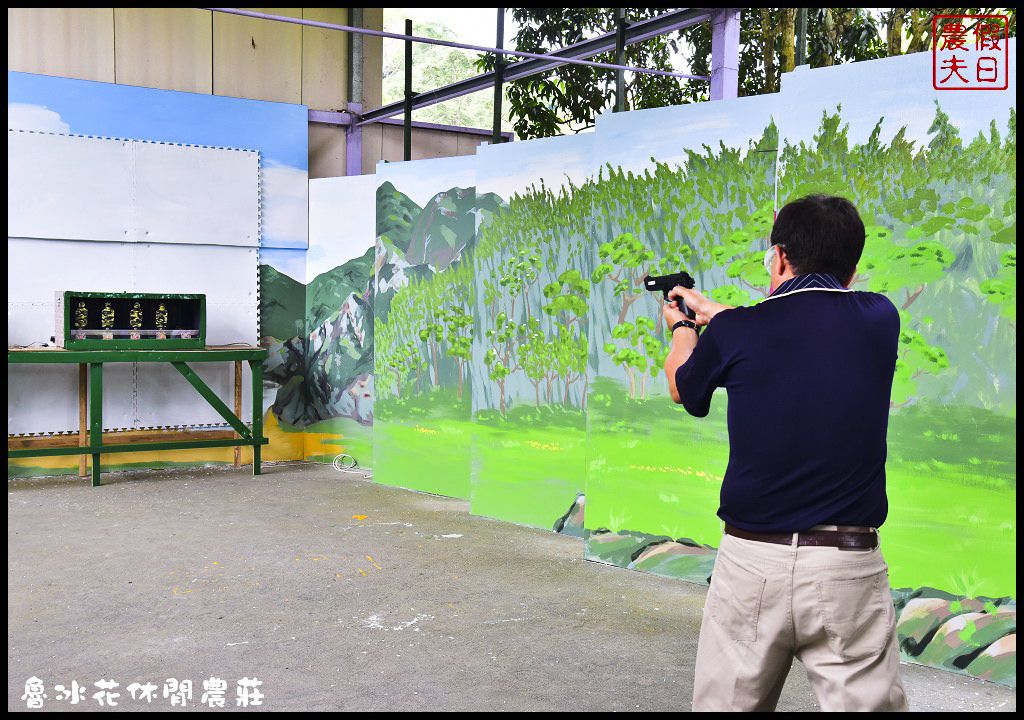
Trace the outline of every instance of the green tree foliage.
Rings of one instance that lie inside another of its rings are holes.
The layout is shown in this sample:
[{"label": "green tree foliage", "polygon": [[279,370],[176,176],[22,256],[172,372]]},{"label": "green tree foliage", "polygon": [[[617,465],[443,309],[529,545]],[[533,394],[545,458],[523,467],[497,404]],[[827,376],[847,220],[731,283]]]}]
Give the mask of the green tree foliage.
[{"label": "green tree foliage", "polygon": [[[740,97],[779,91],[782,72],[788,71],[786,60],[793,55],[795,36],[793,27],[781,21],[786,8],[746,8],[741,11],[740,32],[740,59],[738,71],[738,89]],[[811,68],[876,58],[885,56],[885,46],[880,36],[875,17],[867,9],[808,8],[807,61]],[[712,34],[710,24],[704,23],[684,30],[685,38],[693,53],[688,56],[690,72],[699,75],[710,75]],[[709,100],[709,86],[706,82],[687,80],[685,91],[689,102]]]},{"label": "green tree foliage", "polygon": [[[667,357],[668,347],[655,332],[656,321],[646,316],[638,316],[632,323],[622,322],[616,325],[612,331],[611,336],[622,343],[609,342],[604,345],[604,352],[611,356],[612,360],[623,368],[629,380],[630,399],[645,399],[647,394],[646,388],[647,376],[655,377]],[[638,376],[640,380],[640,389],[636,385]]]},{"label": "green tree foliage", "polygon": [[1016,249],[1003,252],[1000,257],[1000,269],[997,276],[982,282],[979,289],[986,297],[988,301],[998,305],[1001,313],[1015,324],[1016,316]]},{"label": "green tree foliage", "polygon": [[490,379],[496,388],[498,409],[503,415],[509,409],[509,378],[521,373],[533,388],[532,401],[535,406],[546,404],[572,405],[574,387],[584,400],[586,396],[587,316],[590,281],[585,271],[586,260],[582,255],[590,225],[589,190],[569,185],[555,194],[542,184],[512,198],[508,206],[481,225],[475,254],[478,280],[483,290],[478,302],[482,334],[482,356]]},{"label": "green tree foliage", "polygon": [[[609,342],[602,347],[616,364],[621,365],[629,378],[631,399],[637,397],[636,377],[641,376],[640,395],[646,397],[646,376],[648,372],[653,376],[667,353],[663,343],[655,337],[655,330],[663,325],[660,312],[656,321],[646,316],[637,317],[633,322],[625,321],[630,307],[647,292],[643,285],[643,277],[677,272],[684,255],[692,257],[692,249],[685,245],[685,253],[669,250],[660,262],[654,262],[654,253],[638,238],[627,232],[619,235],[614,241],[601,244],[598,248],[598,255],[601,262],[592,275],[594,283],[613,282],[612,291],[619,304],[618,314],[611,335],[623,343]],[[659,308],[665,300],[658,298]]]},{"label": "green tree foliage", "polygon": [[[523,139],[560,135],[567,129],[573,133],[594,126],[596,116],[614,105],[615,71],[586,66],[565,64],[553,70],[509,83],[507,93],[514,132]],[[565,8],[512,8],[512,16],[520,27],[512,42],[514,49],[525,52],[546,53],[616,29],[615,8]],[[645,74],[630,75],[626,83],[626,109],[638,109],[678,104],[685,101],[682,89],[675,78]],[[672,71],[671,55],[678,47],[679,33],[657,37],[625,48],[625,65]],[[662,14],[665,8],[627,8],[627,20],[634,21]],[[613,53],[608,52],[588,58],[596,62],[614,63]],[[489,71],[494,65],[493,55],[478,60],[478,67]]]},{"label": "green tree foliage", "polygon": [[[995,14],[1009,15],[1009,36],[1015,36],[1015,10],[988,8],[891,8],[878,12],[862,8],[808,8],[807,37],[807,63],[813,68],[928,50],[932,42],[932,20],[938,15]],[[550,72],[515,81],[508,85],[508,108],[515,132],[522,138],[547,137],[592,128],[597,115],[614,106],[614,70],[565,65]],[[738,85],[740,97],[779,91],[783,72],[792,71],[795,54],[795,8],[746,8],[741,11]],[[519,51],[546,53],[616,29],[615,8],[515,8],[512,13],[520,28],[512,42]],[[625,65],[673,71],[672,55],[685,54],[688,74],[711,76],[712,29],[707,22],[626,47]],[[705,81],[676,79],[662,76],[626,73],[626,109],[638,109],[709,100],[710,85]],[[627,8],[628,23],[665,13],[665,8]],[[477,60],[478,68],[493,69],[493,56]],[[611,52],[593,57],[596,61],[613,63]]]},{"label": "green tree foliage", "polygon": [[443,386],[454,376],[458,389],[457,396],[461,401],[465,379],[468,374],[473,330],[471,310],[473,297],[472,268],[467,264],[458,264],[443,272],[412,280],[394,296],[386,319],[375,324],[375,345],[377,374],[376,385],[378,396],[381,400],[406,398],[411,393],[430,392]]},{"label": "green tree foliage", "polygon": [[[523,138],[546,137],[593,127],[597,115],[614,106],[615,71],[583,66],[564,65],[554,70],[510,83],[508,89],[510,114],[516,134]],[[787,25],[783,16],[790,8],[750,8],[742,10],[740,28],[739,90],[740,96],[777,92],[782,68],[792,69],[794,42],[792,17]],[[812,67],[883,57],[887,53],[874,16],[864,9],[810,8],[808,26],[808,60]],[[566,8],[514,8],[513,16],[520,28],[512,41],[516,50],[541,53],[549,52],[616,29],[616,8]],[[626,47],[625,65],[670,71],[674,71],[672,56],[686,51],[690,74],[710,76],[711,48],[711,26],[707,22]],[[627,72],[625,107],[631,109],[659,107],[709,99],[709,82]],[[627,8],[628,23],[664,14],[665,8]],[[493,66],[492,56],[479,59],[478,66],[490,70]],[[614,63],[612,52],[593,57],[594,61]]]},{"label": "green tree foliage", "polygon": [[[1015,243],[1015,206],[1013,202],[1015,143],[1015,115],[1011,115],[1010,134],[1005,143],[993,125],[988,138],[981,134],[965,148],[958,131],[937,103],[927,146],[915,147],[901,128],[887,145],[880,142],[881,118],[866,143],[850,147],[840,108],[833,114],[825,113],[812,147],[784,147],[780,203],[815,191],[841,195],[854,202],[866,224],[866,244],[852,287],[885,293],[901,312],[900,350],[892,400],[894,408],[910,404],[921,396],[920,381],[929,376],[938,379],[949,373],[950,363],[944,330],[956,326],[963,353],[972,341],[983,342],[974,325],[951,313],[950,294],[970,293],[1001,305],[1005,315],[1014,312],[1004,305],[1014,293],[1001,294],[997,283],[1004,280],[1007,289],[1015,287],[1015,267],[1001,264],[1000,240]],[[935,312],[944,313],[937,323]],[[984,404],[996,402],[993,395]]]},{"label": "green tree foliage", "polygon": [[[474,253],[476,297],[472,296],[473,277],[466,264],[411,285],[395,299],[388,321],[377,326],[379,392],[404,395],[433,383],[459,360],[460,374],[470,342],[476,343],[497,408],[504,415],[513,404],[574,406],[586,402],[589,368],[603,374],[612,367],[634,400],[648,396],[646,377],[657,375],[668,346],[661,315],[662,297],[643,290],[643,276],[686,270],[717,300],[735,306],[763,297],[767,279],[762,262],[769,239],[774,206],[777,130],[773,124],[744,150],[722,146],[689,152],[679,168],[656,162],[640,174],[607,165],[580,187],[570,183],[556,193],[542,185],[513,196],[507,205],[483,216]],[[779,205],[817,191],[850,198],[866,223],[866,246],[851,287],[885,293],[900,311],[901,330],[892,406],[905,407],[934,392],[971,392],[969,404],[999,408],[1013,402],[991,377],[995,349],[1013,342],[1016,290],[1015,113],[1004,138],[994,126],[966,144],[938,106],[927,145],[917,146],[900,128],[887,143],[881,140],[881,117],[865,142],[851,143],[840,112],[824,112],[812,140],[780,148]],[[526,386],[528,393],[510,394],[513,388]]]},{"label": "green tree foliage", "polygon": [[[959,22],[955,16],[974,15],[1003,15],[1008,17],[1009,37],[1015,37],[1015,9],[995,8],[889,8],[882,12],[881,17],[886,33],[886,45],[887,55],[891,56],[925,51],[933,47],[934,41],[933,22],[938,18],[938,27],[943,28],[950,23]],[[969,19],[963,25],[972,33],[978,21]]]},{"label": "green tree foliage", "polygon": [[901,327],[896,365],[890,403],[892,407],[902,407],[912,402],[918,395],[917,378],[923,374],[936,375],[949,368],[948,357],[942,348],[929,344],[920,332],[913,328],[919,324],[907,313],[901,310],[900,315]]},{"label": "green tree foliage", "polygon": [[[423,92],[475,76],[478,72],[473,51],[416,42],[414,46],[413,89],[417,92]],[[478,128],[490,128],[493,123],[493,92],[478,92],[414,111],[413,118],[418,121]],[[442,22],[422,17],[423,9],[413,8],[385,8],[384,27],[389,32],[404,33],[404,19],[409,16],[413,21],[413,32],[416,36],[463,42],[449,26]],[[403,100],[405,87],[405,56],[404,43],[394,40],[385,40],[383,44],[382,99],[384,104]],[[510,130],[511,126],[506,117],[502,124],[502,131]]]},{"label": "green tree foliage", "polygon": [[[953,382],[951,351],[971,372],[972,403],[990,407],[1007,403],[988,367],[996,358],[980,363],[974,357],[991,342],[992,323],[973,316],[962,318],[954,308],[970,306],[969,297],[998,306],[1012,333],[1015,320],[1015,116],[1012,112],[1006,139],[994,128],[965,145],[944,112],[937,106],[928,144],[921,146],[907,140],[902,128],[886,143],[881,140],[882,118],[864,143],[851,143],[840,112],[824,113],[812,141],[781,148],[778,205],[815,192],[845,196],[855,204],[866,224],[867,244],[852,287],[885,293],[901,312],[902,327],[892,406],[904,407],[935,391],[937,381]],[[685,164],[675,170],[658,164],[656,172],[637,175],[603,167],[596,182],[595,224],[598,261],[592,305],[608,308],[609,334],[591,337],[621,368],[633,396],[643,353],[634,307],[623,313],[623,305],[634,301],[637,272],[627,279],[619,273],[650,258],[662,258],[687,246],[682,262],[717,301],[737,306],[765,294],[767,279],[762,263],[773,220],[773,162],[760,159],[755,150],[774,147],[777,135],[773,126],[746,154],[726,147],[688,153]],[[678,226],[645,218],[665,218],[668,212],[678,212]],[[653,302],[644,300],[642,314],[659,318]],[[650,215],[632,205],[651,205]]]}]

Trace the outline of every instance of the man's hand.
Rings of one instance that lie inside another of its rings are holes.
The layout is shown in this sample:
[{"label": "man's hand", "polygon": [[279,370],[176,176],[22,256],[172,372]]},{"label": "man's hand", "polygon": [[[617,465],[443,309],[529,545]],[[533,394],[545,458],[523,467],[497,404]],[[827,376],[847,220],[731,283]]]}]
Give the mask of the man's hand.
[{"label": "man's hand", "polygon": [[[669,293],[670,302],[677,298],[682,298],[688,308],[697,315],[693,321],[700,326],[706,326],[715,315],[723,310],[731,309],[731,307],[711,300],[695,290],[676,285]],[[665,303],[663,314],[670,327],[680,320],[687,319],[675,302]]]},{"label": "man's hand", "polygon": [[676,302],[671,300],[664,303],[662,307],[663,316],[666,323],[666,327],[670,328],[678,322],[684,320],[690,320],[677,306]]}]

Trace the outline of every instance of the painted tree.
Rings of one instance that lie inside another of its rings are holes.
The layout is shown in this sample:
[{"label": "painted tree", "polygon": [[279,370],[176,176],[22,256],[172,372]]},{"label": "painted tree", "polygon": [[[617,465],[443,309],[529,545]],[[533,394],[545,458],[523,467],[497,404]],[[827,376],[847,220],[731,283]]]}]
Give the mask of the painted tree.
[{"label": "painted tree", "polygon": [[[990,136],[987,140],[980,135],[966,149],[965,154],[971,164],[981,169],[983,174],[977,181],[989,187],[1013,186],[1014,191],[1005,197],[990,197],[980,207],[992,211],[986,214],[978,232],[987,235],[990,249],[999,253],[997,265],[993,264],[988,267],[988,277],[980,283],[979,290],[988,301],[998,306],[1001,315],[1009,320],[1010,326],[1015,332],[1016,312],[1016,202],[1015,194],[1016,178],[1016,145],[1015,140],[1016,118],[1015,109],[1011,108],[1007,135],[1004,142],[1000,137],[994,121],[990,129]],[[975,211],[977,217],[983,212],[980,208]],[[999,182],[1001,177],[1010,182]]]},{"label": "painted tree", "polygon": [[551,317],[555,324],[552,333],[555,340],[549,343],[551,349],[548,355],[549,362],[544,373],[547,384],[547,396],[550,403],[552,385],[556,377],[563,378],[563,406],[569,403],[570,387],[582,378],[585,384],[582,395],[585,408],[587,389],[586,384],[587,380],[586,373],[579,360],[582,355],[584,366],[587,353],[586,320],[591,284],[575,267],[559,274],[556,280],[544,286],[542,293],[548,303],[542,307],[542,312]]},{"label": "painted tree", "polygon": [[442,276],[442,288],[440,294],[440,301],[444,308],[442,322],[446,332],[447,352],[456,365],[457,383],[457,399],[462,401],[464,380],[470,363],[473,332],[473,317],[471,313],[473,298],[473,281],[472,266],[468,263],[463,263],[456,269],[451,269]]},{"label": "painted tree", "polygon": [[[552,365],[556,371],[557,375],[564,378],[564,393],[561,401],[564,407],[570,405],[570,387],[581,379],[585,381],[582,393],[582,409],[586,409],[587,387],[587,374],[586,369],[588,354],[588,344],[586,335],[562,325],[557,325],[555,330],[556,334],[553,340],[548,343],[551,353]],[[547,396],[551,397],[551,386],[549,381]]]},{"label": "painted tree", "polygon": [[506,382],[508,377],[521,369],[519,362],[519,341],[523,331],[518,324],[509,320],[508,316],[502,312],[494,320],[493,326],[485,332],[488,347],[484,355],[484,362],[490,378],[498,385],[500,400],[499,409],[503,416],[506,412]]},{"label": "painted tree", "polygon": [[485,366],[498,391],[497,403],[503,414],[508,408],[509,378],[520,371],[533,388],[533,405],[558,402],[569,404],[572,386],[581,380],[586,384],[586,373],[579,368],[579,355],[586,356],[586,308],[591,285],[581,269],[587,261],[581,257],[591,213],[587,187],[577,187],[570,181],[555,193],[542,180],[539,189],[536,185],[513,197],[508,208],[490,218],[480,230],[476,256],[479,282],[483,289],[481,327]]},{"label": "painted tree", "polygon": [[[810,146],[786,144],[782,154],[783,171],[781,197],[788,201],[814,192],[845,197],[854,204],[865,223],[865,247],[851,287],[886,294],[901,312],[901,331],[892,407],[902,407],[915,401],[919,376],[939,374],[950,365],[944,349],[928,342],[922,331],[928,322],[907,312],[928,286],[944,280],[955,258],[941,233],[957,223],[939,202],[939,196],[928,180],[928,167],[943,161],[940,152],[929,158],[905,139],[905,128],[898,131],[887,145],[881,142],[882,117],[875,125],[866,143],[850,146],[847,126],[841,122],[841,105],[834,114],[823,113],[821,124]],[[933,125],[932,130],[941,136],[949,128]]]},{"label": "painted tree", "polygon": [[648,275],[647,266],[655,254],[631,233],[627,232],[621,234],[611,242],[603,243],[598,247],[598,255],[602,262],[595,270],[591,278],[595,284],[608,280],[614,283],[613,294],[620,300],[616,326],[624,323],[628,312],[633,303],[644,296],[643,279]]},{"label": "painted tree", "polygon": [[988,301],[999,306],[1000,313],[1011,321],[1011,327],[1015,328],[1016,314],[1016,256],[1015,249],[1004,252],[1000,256],[1000,269],[996,277],[990,278],[982,283],[979,289],[986,297]]},{"label": "painted tree", "polygon": [[519,225],[527,215],[525,202],[520,203],[520,196],[514,196],[507,209],[494,215],[487,224],[480,227],[478,233],[478,244],[475,251],[475,262],[482,279],[483,291],[478,305],[483,311],[480,318],[483,359],[489,379],[497,386],[499,411],[504,415],[507,409],[507,381],[512,374],[522,369],[518,357],[521,332],[517,319],[523,310],[522,293],[526,284],[536,282],[535,262],[519,260],[517,240]]},{"label": "painted tree", "polygon": [[539,321],[535,318],[529,318],[523,329],[525,333],[519,346],[519,355],[521,367],[534,388],[535,396],[535,406],[540,407],[540,384],[547,378],[547,369],[553,366],[553,350],[552,343],[548,342],[541,331]]},{"label": "painted tree", "polygon": [[[655,332],[655,321],[648,316],[639,316],[632,322],[619,323],[612,331],[612,337],[622,342],[607,342],[603,348],[606,354],[610,355],[613,361],[623,367],[629,380],[630,399],[646,398],[646,384],[648,375],[655,376],[665,360],[669,348]],[[641,380],[638,393],[637,379]]]}]

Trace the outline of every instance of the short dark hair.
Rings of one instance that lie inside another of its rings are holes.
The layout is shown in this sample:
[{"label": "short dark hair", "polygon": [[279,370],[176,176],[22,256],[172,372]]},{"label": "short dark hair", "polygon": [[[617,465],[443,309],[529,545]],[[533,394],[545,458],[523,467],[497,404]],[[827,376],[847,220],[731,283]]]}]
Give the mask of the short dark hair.
[{"label": "short dark hair", "polygon": [[853,277],[865,245],[865,227],[854,205],[843,197],[813,194],[788,203],[779,211],[771,233],[771,244],[781,244],[796,274],[825,273],[834,275],[844,284]]}]

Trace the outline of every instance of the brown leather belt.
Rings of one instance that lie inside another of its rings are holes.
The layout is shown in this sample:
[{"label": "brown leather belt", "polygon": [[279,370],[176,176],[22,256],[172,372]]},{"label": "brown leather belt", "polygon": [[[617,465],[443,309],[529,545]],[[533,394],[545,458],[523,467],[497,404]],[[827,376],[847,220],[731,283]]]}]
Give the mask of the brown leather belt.
[{"label": "brown leather belt", "polygon": [[[877,533],[819,530],[803,531],[798,534],[798,546],[819,546],[836,547],[841,550],[873,549],[877,546]],[[780,533],[758,533],[737,528],[726,523],[724,527],[726,533],[742,539],[786,545],[792,545],[792,534]]]}]

